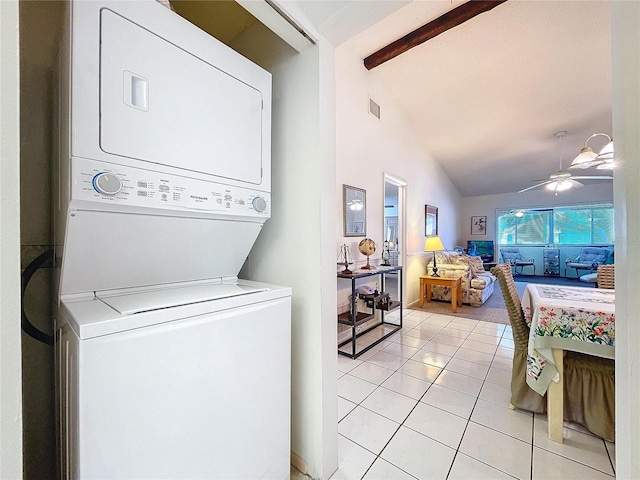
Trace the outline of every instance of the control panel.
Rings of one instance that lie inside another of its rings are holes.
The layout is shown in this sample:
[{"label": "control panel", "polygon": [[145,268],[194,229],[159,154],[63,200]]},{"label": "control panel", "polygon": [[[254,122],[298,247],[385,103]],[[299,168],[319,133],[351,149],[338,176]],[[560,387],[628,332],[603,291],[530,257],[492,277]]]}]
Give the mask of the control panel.
[{"label": "control panel", "polygon": [[80,200],[152,208],[203,211],[214,213],[226,213],[234,215],[255,216],[268,218],[270,214],[270,195],[266,192],[186,177],[166,174],[158,172],[110,164],[86,159],[72,158],[72,200]]}]

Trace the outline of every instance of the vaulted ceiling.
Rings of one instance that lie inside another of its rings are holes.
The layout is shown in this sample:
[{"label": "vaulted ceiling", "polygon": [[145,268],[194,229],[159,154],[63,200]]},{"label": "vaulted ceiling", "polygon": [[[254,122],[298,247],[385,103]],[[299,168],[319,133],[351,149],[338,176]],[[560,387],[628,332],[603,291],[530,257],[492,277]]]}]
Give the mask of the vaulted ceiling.
[{"label": "vaulted ceiling", "polygon": [[[560,159],[566,169],[589,135],[598,131],[612,135],[611,92],[611,43],[609,1],[532,1],[510,0],[368,71],[385,85],[424,143],[426,148],[442,166],[464,197],[518,191],[559,170]],[[375,51],[458,6],[463,2],[435,1],[414,1],[402,7],[344,42],[364,59]],[[313,4],[310,16],[318,28],[331,39],[341,17],[348,21],[340,12],[369,2],[317,2],[299,2],[303,10]],[[561,129],[568,132],[560,142],[553,134]],[[593,148],[604,146],[593,139]],[[324,19],[316,12],[323,7]]]},{"label": "vaulted ceiling", "polygon": [[[604,1],[536,0],[509,0],[368,71],[384,85],[394,100],[394,107],[402,111],[429,153],[441,164],[463,197],[513,192],[526,188],[558,171],[560,162],[565,170],[590,135],[597,132],[612,134],[611,47],[610,4]],[[294,2],[321,33],[337,47],[353,49],[363,60],[381,48],[464,3],[460,0],[303,0]],[[212,33],[218,29],[228,42],[255,19],[234,2],[216,1],[171,0],[178,13],[219,23],[204,28]],[[601,136],[589,144],[596,150],[604,145]],[[553,135],[562,129],[568,133],[560,140]]]}]

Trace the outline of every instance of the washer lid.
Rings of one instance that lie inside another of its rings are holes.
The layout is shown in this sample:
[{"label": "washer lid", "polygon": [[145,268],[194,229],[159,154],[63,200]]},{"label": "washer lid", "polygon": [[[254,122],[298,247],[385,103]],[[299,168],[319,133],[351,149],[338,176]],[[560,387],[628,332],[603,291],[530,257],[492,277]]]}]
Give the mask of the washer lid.
[{"label": "washer lid", "polygon": [[142,292],[119,294],[97,292],[96,297],[122,315],[128,315],[191,304],[267,291],[269,289],[241,284],[210,284],[206,285],[195,285],[180,287],[161,288]]}]

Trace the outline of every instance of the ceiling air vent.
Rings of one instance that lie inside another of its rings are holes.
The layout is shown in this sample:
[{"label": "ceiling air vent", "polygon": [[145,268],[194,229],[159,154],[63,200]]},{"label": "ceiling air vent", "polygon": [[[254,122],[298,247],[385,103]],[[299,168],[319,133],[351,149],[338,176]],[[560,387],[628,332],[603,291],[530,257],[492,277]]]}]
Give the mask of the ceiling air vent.
[{"label": "ceiling air vent", "polygon": [[380,106],[370,98],[369,99],[369,110],[371,114],[372,114],[380,120],[381,116]]}]

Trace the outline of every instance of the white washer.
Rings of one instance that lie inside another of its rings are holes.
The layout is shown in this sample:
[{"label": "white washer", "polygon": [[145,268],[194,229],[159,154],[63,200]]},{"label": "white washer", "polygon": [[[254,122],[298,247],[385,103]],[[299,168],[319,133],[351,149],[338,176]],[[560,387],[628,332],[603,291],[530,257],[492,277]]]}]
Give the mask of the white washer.
[{"label": "white washer", "polygon": [[152,478],[156,479],[205,478],[288,478],[290,453],[290,289],[243,281],[232,284],[201,283],[196,285],[111,293],[94,298],[65,301],[61,310],[62,323],[58,340],[58,359],[62,410],[61,414],[63,467],[62,478]]}]

